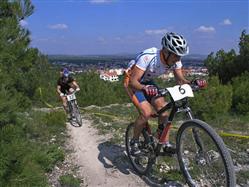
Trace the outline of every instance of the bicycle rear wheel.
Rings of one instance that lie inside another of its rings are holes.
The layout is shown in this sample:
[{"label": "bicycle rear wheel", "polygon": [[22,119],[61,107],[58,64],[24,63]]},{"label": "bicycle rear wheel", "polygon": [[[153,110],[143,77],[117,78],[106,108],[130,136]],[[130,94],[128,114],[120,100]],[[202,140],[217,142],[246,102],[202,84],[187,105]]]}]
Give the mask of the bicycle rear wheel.
[{"label": "bicycle rear wheel", "polygon": [[131,149],[130,144],[131,140],[133,137],[134,128],[134,124],[132,123],[127,127],[125,137],[126,147],[126,151],[128,156],[135,171],[142,175],[145,175],[151,169],[153,162],[152,158],[151,157],[153,150],[151,149],[153,149],[150,145],[150,138],[146,130],[144,129],[141,134],[139,138],[139,148],[141,152],[141,154],[135,156],[131,155]]},{"label": "bicycle rear wheel", "polygon": [[195,120],[190,120],[184,123],[180,128],[177,135],[177,154],[180,167],[189,186],[222,187],[235,187],[236,181],[233,163],[230,154],[227,149],[223,141],[217,134],[209,125],[202,121],[194,119]]}]

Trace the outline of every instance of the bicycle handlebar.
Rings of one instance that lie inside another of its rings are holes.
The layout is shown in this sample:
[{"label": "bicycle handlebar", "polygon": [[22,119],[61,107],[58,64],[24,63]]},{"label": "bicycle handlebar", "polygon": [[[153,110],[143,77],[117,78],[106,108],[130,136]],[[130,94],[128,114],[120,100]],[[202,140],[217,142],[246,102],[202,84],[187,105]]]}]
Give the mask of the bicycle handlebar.
[{"label": "bicycle handlebar", "polygon": [[[156,96],[165,96],[170,92],[166,89],[168,88],[162,88],[164,89],[159,89],[158,92],[159,94]],[[194,84],[190,84],[191,88],[192,88],[193,92],[195,92],[201,89],[200,87],[199,89],[199,86]]]},{"label": "bicycle handlebar", "polygon": [[74,91],[64,95],[66,96],[71,95],[77,93],[75,92],[79,92],[81,90],[77,90],[75,89]]},{"label": "bicycle handlebar", "polygon": [[[170,94],[170,93],[167,88],[162,88],[164,89],[160,89],[158,90],[159,94],[155,97],[166,96],[168,94],[170,95],[171,101],[172,102],[169,102],[163,107],[158,111],[157,112],[159,115],[165,111],[172,108],[174,105],[175,107],[175,103],[177,102],[175,102]],[[191,84],[190,85],[191,87],[193,92],[195,92],[201,89],[201,87],[200,89],[197,85]],[[188,102],[186,102],[186,98],[184,98],[184,102],[178,106],[176,107],[178,108],[184,106],[186,106],[184,105]],[[179,100],[182,101],[183,101],[183,99]]]}]

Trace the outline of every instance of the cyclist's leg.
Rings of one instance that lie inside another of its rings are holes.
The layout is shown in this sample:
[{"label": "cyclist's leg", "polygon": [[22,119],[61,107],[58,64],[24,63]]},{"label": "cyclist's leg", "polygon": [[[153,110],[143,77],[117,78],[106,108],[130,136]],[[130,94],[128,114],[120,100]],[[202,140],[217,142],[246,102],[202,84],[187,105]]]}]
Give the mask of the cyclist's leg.
[{"label": "cyclist's leg", "polygon": [[144,126],[147,122],[151,115],[153,111],[153,110],[150,103],[147,100],[144,95],[142,91],[135,91],[130,88],[129,83],[130,76],[128,72],[125,72],[124,85],[124,87],[129,97],[137,109],[139,113],[139,115],[134,124],[135,125],[134,130],[134,138],[138,138],[140,135]]},{"label": "cyclist's leg", "polygon": [[140,102],[138,106],[140,113],[134,124],[135,125],[134,132],[134,138],[138,138],[139,137],[141,132],[142,132],[142,130],[149,119],[153,113],[153,110],[150,103],[149,102],[145,100],[146,101]]},{"label": "cyclist's leg", "polygon": [[145,101],[140,102],[137,106],[139,110],[139,115],[137,119],[135,120],[134,125],[134,132],[133,137],[130,143],[131,147],[131,154],[134,156],[140,154],[141,152],[138,146],[139,144],[139,137],[142,131],[151,115],[153,110],[152,111],[152,107],[150,104],[147,100],[143,100]]},{"label": "cyclist's leg", "polygon": [[135,91],[129,87],[129,79],[130,77],[128,72],[125,72],[124,85],[124,87],[129,97],[137,109],[139,113],[139,115],[137,119],[135,120],[134,125],[134,131],[133,138],[130,143],[131,145],[131,153],[134,155],[138,154],[140,151],[138,147],[138,143],[139,137],[142,131],[148,120],[153,112],[153,109],[151,105],[147,100],[144,95],[142,91]]},{"label": "cyclist's leg", "polygon": [[[176,152],[175,146],[170,143],[169,140],[170,131],[169,130],[167,134],[162,141],[164,142],[163,150],[168,153],[173,154]],[[156,98],[152,100],[152,104],[154,107],[156,111],[158,111],[163,107],[166,105],[166,101],[165,101],[164,97],[160,97]],[[162,127],[158,127],[162,129],[163,129],[163,124],[168,117],[169,116],[168,112],[165,112],[161,114],[158,119],[158,124],[162,125],[160,126]],[[158,130],[161,131],[160,129]],[[163,132],[159,132],[161,133]]]},{"label": "cyclist's leg", "polygon": [[62,102],[63,107],[65,112],[67,113],[68,109],[67,111],[67,100],[65,96],[60,96],[60,98]]},{"label": "cyclist's leg", "polygon": [[150,117],[153,110],[151,105],[150,104],[145,98],[142,92],[135,93],[128,87],[126,87],[126,90],[131,100],[136,107],[139,113],[139,115],[137,119],[135,120],[134,125],[134,131],[132,140],[130,142],[131,150],[131,154],[134,156],[140,154],[141,152],[138,146],[139,144],[139,137],[145,125]]},{"label": "cyclist's leg", "polygon": [[61,96],[63,97],[60,97],[63,105],[64,110],[67,116],[67,118],[70,118],[69,114],[69,110],[67,104],[67,98],[65,96]]},{"label": "cyclist's leg", "polygon": [[[152,100],[152,104],[156,111],[158,111],[162,108],[167,104],[164,98],[165,97],[158,97]],[[158,119],[158,124],[162,125],[168,117],[169,116],[168,112],[165,112],[161,114]],[[168,142],[169,140],[169,133],[168,131],[167,135],[163,141],[164,142]]]},{"label": "cyclist's leg", "polygon": [[134,127],[134,138],[137,139],[138,139],[142,130],[147,122],[151,116],[153,112],[153,110],[152,106],[146,99],[142,91],[136,91],[135,93],[131,92],[130,91],[129,95],[133,103],[136,107],[138,110],[139,114],[138,118],[135,120]]}]

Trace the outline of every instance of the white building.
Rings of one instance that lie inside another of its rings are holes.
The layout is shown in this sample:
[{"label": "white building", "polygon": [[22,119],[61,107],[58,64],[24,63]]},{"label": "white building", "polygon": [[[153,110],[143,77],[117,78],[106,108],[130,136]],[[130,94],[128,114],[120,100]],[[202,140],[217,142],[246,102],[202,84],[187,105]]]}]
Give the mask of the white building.
[{"label": "white building", "polygon": [[105,80],[103,81],[107,81],[114,82],[119,81],[119,79],[116,71],[110,72],[111,71],[107,72],[104,72],[104,71],[100,73],[100,79]]},{"label": "white building", "polygon": [[124,71],[124,69],[122,68],[118,69],[110,69],[109,72],[116,72],[118,76],[123,75]]}]

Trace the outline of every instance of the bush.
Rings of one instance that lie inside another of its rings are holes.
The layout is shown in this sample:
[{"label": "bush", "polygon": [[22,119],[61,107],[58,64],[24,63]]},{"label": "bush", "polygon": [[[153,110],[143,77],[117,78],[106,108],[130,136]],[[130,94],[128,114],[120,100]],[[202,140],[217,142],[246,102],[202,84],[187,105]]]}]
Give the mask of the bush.
[{"label": "bush", "polygon": [[[10,124],[0,127],[0,186],[47,186],[47,180],[44,172],[51,171],[55,164],[60,161],[64,160],[64,152],[57,143],[63,142],[63,135],[60,133],[65,131],[65,116],[63,112],[55,112],[47,113],[36,112],[28,114],[20,114],[17,116],[23,119],[22,123]],[[50,140],[53,138],[52,143]]]},{"label": "bush", "polygon": [[60,149],[59,149],[57,145],[51,145],[53,146],[48,146],[47,149],[44,150],[44,147],[43,150],[38,151],[37,150],[33,156],[34,158],[32,159],[36,160],[37,163],[47,172],[51,171],[56,163],[59,161],[63,161],[64,159],[64,151]]},{"label": "bush", "polygon": [[221,115],[226,113],[231,109],[232,101],[232,86],[230,85],[223,85],[219,83],[218,77],[211,77],[208,82],[208,86],[205,90],[195,93],[195,97],[191,100],[191,106],[196,116],[204,120],[206,120],[216,118],[216,116]]},{"label": "bush", "polygon": [[59,180],[62,187],[79,187],[80,185],[80,180],[69,174],[67,175],[60,176]]},{"label": "bush", "polygon": [[42,169],[39,164],[38,164],[31,160],[27,160],[27,162],[23,163],[23,167],[19,175],[15,176],[16,177],[12,179],[8,185],[9,186],[28,186],[45,187],[49,187],[47,178],[44,174]]},{"label": "bush", "polygon": [[46,126],[50,129],[50,134],[54,134],[58,131],[62,131],[64,130],[66,125],[65,124],[65,115],[64,111],[52,111],[54,112],[47,113],[45,117],[45,121],[44,121]]},{"label": "bush", "polygon": [[238,77],[233,79],[232,83],[233,89],[233,107],[235,108],[236,112],[243,114],[249,113],[249,80],[249,72],[245,72],[247,73],[242,74],[242,76]]},{"label": "bush", "polygon": [[38,144],[29,142],[26,138],[25,135],[20,126],[14,125],[8,125],[0,129],[0,136],[1,144],[0,148],[1,152],[0,157],[0,186],[47,186],[47,180],[44,174],[44,170],[42,169],[41,165],[36,162],[32,159],[30,155],[37,151]]},{"label": "bush", "polygon": [[94,73],[85,73],[81,75],[76,77],[76,79],[78,83],[81,88],[81,90],[78,94],[77,98],[80,106],[84,106],[95,105],[102,106],[111,104],[116,103],[122,103],[129,102],[129,98],[124,89],[123,85],[122,76],[120,81],[116,82],[112,82],[105,81],[100,79],[98,74]]}]

